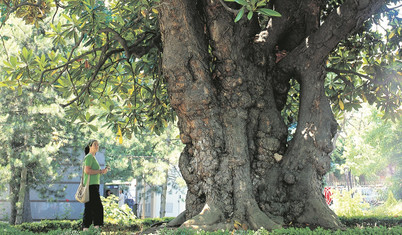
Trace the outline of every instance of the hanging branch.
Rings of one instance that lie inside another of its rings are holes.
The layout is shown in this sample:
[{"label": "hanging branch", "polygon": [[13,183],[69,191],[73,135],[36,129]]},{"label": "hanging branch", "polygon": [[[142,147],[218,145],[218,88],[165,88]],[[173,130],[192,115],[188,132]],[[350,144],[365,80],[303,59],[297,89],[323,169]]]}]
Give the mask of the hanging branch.
[{"label": "hanging branch", "polygon": [[226,10],[235,14],[238,14],[239,10],[237,10],[233,9],[228,6],[227,5],[223,0],[219,0],[222,5]]},{"label": "hanging branch", "polygon": [[86,85],[76,97],[66,104],[61,104],[61,107],[65,108],[66,107],[70,105],[80,98],[85,92],[87,90],[88,90],[93,81],[95,80],[101,68],[109,57],[110,57],[111,54],[110,53],[104,54],[106,53],[105,46],[102,51],[101,58],[99,61],[99,63],[95,66],[95,70],[90,80]]},{"label": "hanging branch", "polygon": [[107,28],[101,30],[98,32],[108,33],[112,33],[116,36],[114,38],[118,41],[123,48],[126,53],[127,60],[129,60],[131,56],[131,54],[129,48],[127,44],[127,41],[116,31],[112,29],[107,27]]},{"label": "hanging branch", "polygon": [[373,79],[370,76],[359,73],[355,71],[349,70],[343,70],[332,68],[326,68],[326,71],[335,73],[339,75],[342,73],[346,74],[350,74],[357,75],[357,76],[371,80]]},{"label": "hanging branch", "polygon": [[0,35],[2,42],[5,52],[5,53],[7,57],[8,62],[10,60],[9,57],[6,46],[5,45],[4,39],[3,36]]}]

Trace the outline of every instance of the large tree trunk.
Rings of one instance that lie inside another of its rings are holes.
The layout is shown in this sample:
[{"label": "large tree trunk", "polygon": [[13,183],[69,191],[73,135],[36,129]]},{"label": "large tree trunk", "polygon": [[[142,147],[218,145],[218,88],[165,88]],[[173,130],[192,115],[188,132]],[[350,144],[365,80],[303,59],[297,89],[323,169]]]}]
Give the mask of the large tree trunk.
[{"label": "large tree trunk", "polygon": [[[22,173],[21,172],[21,168],[15,165],[15,161],[11,161],[10,164],[10,169],[11,175],[9,184],[10,190],[10,205],[11,211],[9,221],[10,224],[14,225],[16,222],[18,208],[18,204],[20,191],[21,177]],[[22,138],[15,132],[13,134],[13,141],[11,142],[11,146],[14,151],[13,155],[10,156],[10,159],[19,159],[18,154],[18,149],[22,148],[23,144],[23,142],[21,142]]]},{"label": "large tree trunk", "polygon": [[32,220],[31,210],[30,203],[30,199],[29,188],[27,184],[28,182],[27,178],[28,176],[27,170],[19,169],[21,168],[12,167],[12,175],[11,180],[9,185],[10,187],[10,198],[11,212],[9,220],[9,224],[20,224],[24,222],[31,222]]},{"label": "large tree trunk", "polygon": [[[171,103],[178,115],[182,141],[186,146],[180,157],[179,165],[188,186],[186,201],[186,221],[183,226],[213,230],[222,228],[231,229],[240,223],[245,228],[258,229],[262,227],[270,229],[279,227],[285,223],[293,222],[313,224],[334,228],[341,226],[336,215],[329,209],[321,192],[322,176],[329,171],[330,160],[329,155],[333,147],[331,140],[335,134],[337,126],[324,91],[324,62],[330,52],[344,36],[355,29],[357,21],[366,18],[384,2],[370,5],[370,1],[346,1],[341,15],[334,13],[328,17],[329,22],[325,28],[320,26],[320,7],[326,1],[314,0],[297,1],[293,0],[272,1],[282,17],[270,21],[266,29],[261,31],[255,16],[251,21],[244,19],[234,24],[234,14],[224,8],[220,1],[204,0],[166,0],[161,4],[160,23],[163,45],[163,71],[168,80],[168,87]],[[287,128],[280,114],[286,101],[290,78],[297,80],[301,84],[298,124],[296,132],[291,142],[287,142]],[[279,49],[286,57],[277,57]],[[237,7],[235,3],[229,7]]]},{"label": "large tree trunk", "polygon": [[23,221],[24,223],[23,219],[24,211],[25,201],[27,181],[27,170],[24,166],[21,171],[20,182],[20,186],[18,195],[17,208],[17,212],[15,222],[15,224],[21,224]]},{"label": "large tree trunk", "polygon": [[31,211],[30,194],[30,189],[28,186],[25,191],[24,208],[22,221],[25,222],[32,222],[33,220]]},{"label": "large tree trunk", "polygon": [[11,166],[11,171],[12,175],[11,180],[9,185],[10,189],[10,203],[11,211],[9,221],[10,224],[14,225],[16,221],[17,211],[18,194],[20,186],[19,185],[20,181],[19,183],[20,172],[15,167]]},{"label": "large tree trunk", "polygon": [[146,190],[145,181],[143,177],[143,185],[142,200],[141,216],[141,219],[145,219],[146,202]]},{"label": "large tree trunk", "polygon": [[167,193],[168,177],[169,169],[165,170],[165,180],[162,186],[161,198],[160,209],[160,218],[161,218],[165,217],[166,211],[166,205]]}]

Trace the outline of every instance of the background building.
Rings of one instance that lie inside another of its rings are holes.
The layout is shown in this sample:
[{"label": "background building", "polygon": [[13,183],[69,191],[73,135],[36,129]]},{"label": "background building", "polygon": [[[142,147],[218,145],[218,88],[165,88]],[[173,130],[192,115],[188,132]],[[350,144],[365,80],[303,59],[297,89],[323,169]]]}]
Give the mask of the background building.
[{"label": "background building", "polygon": [[[29,197],[32,219],[35,221],[46,219],[81,219],[84,208],[84,204],[76,201],[74,196],[79,184],[82,170],[81,165],[78,165],[67,168],[70,170],[63,172],[63,180],[48,187],[56,189],[65,187],[65,198],[42,198],[38,192],[33,189],[30,190]],[[126,198],[126,202],[133,210],[135,214],[141,216],[143,199],[142,201],[141,193],[144,191],[140,181],[138,184],[136,179],[131,182],[126,182],[114,181],[100,185],[101,196],[104,196],[107,189],[111,190],[118,198],[119,194],[119,189],[123,188]],[[168,183],[166,198],[166,217],[174,217],[180,214],[185,208],[184,202],[186,189],[180,188],[172,181]],[[160,213],[162,195],[160,190],[161,186],[149,187],[145,186],[145,217],[159,217]],[[8,221],[11,210],[10,204],[8,200],[8,191],[0,193],[0,220],[4,221]],[[98,152],[96,156],[102,169],[105,167],[105,156],[103,152]],[[72,178],[68,177],[74,173],[76,176]],[[84,156],[79,157],[81,163]]]}]

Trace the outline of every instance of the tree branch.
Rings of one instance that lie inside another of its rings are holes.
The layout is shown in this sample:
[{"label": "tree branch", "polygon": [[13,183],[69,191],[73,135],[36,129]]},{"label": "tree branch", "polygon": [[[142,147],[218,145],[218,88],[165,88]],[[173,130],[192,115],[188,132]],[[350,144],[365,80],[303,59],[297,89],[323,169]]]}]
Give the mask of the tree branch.
[{"label": "tree branch", "polygon": [[[63,68],[64,68],[59,74],[53,83],[57,81],[66,70],[68,65],[91,53],[92,53],[92,51],[85,53],[78,57],[71,60],[72,55],[73,53],[78,47],[81,43],[84,37],[84,34],[83,34],[80,39],[72,49],[66,63],[62,65],[58,66],[54,68],[47,69],[42,72],[41,75],[38,86],[37,91],[38,92],[40,91],[41,85],[43,81],[43,76],[44,78],[45,73]],[[95,48],[93,51],[96,50]],[[99,49],[100,51],[100,48]]]},{"label": "tree branch", "polygon": [[67,8],[61,4],[59,0],[54,0],[56,7],[64,9]]},{"label": "tree branch", "polygon": [[[155,34],[151,32],[146,32],[132,44],[129,48],[130,53],[134,55],[136,58],[140,58],[141,57],[145,54],[152,48],[156,45],[155,40],[160,40],[160,34]],[[154,34],[154,36],[149,40],[153,40],[153,42],[148,46],[141,47],[137,47],[140,43],[144,41],[145,39],[149,34]]]},{"label": "tree branch", "polygon": [[[371,76],[362,74],[355,71],[349,70],[343,70],[331,68],[326,68],[326,71],[331,72],[333,72],[341,76],[341,79],[346,83],[343,79],[341,75],[342,73],[345,74],[351,74],[364,78],[377,85],[383,85],[387,84],[384,82],[380,82],[376,80],[372,77]],[[349,80],[348,82],[350,82]]]},{"label": "tree branch", "polygon": [[[90,54],[94,52],[102,50],[102,47],[98,48],[96,48],[81,55],[71,60],[66,62],[66,63],[56,67],[44,70],[41,75],[39,83],[41,84],[43,80],[44,74],[51,71],[60,69],[71,64],[76,61],[77,61]],[[39,89],[36,90],[39,91]],[[63,71],[65,71],[64,69]]]},{"label": "tree branch", "polygon": [[240,10],[231,9],[233,8],[228,7],[224,1],[223,0],[219,0],[223,7],[228,11],[233,13],[237,15],[239,11]]},{"label": "tree branch", "polygon": [[[74,84],[70,73],[69,70],[66,69],[67,71],[68,76],[70,80],[70,81],[72,84],[74,95],[78,96],[78,94],[75,84]],[[66,67],[67,69],[67,66]]]},{"label": "tree branch", "polygon": [[[96,66],[95,65],[95,70],[90,80],[77,96],[69,102],[61,105],[62,108],[66,107],[70,105],[76,101],[84,94],[86,90],[89,90],[89,88],[92,83],[96,78],[102,67],[105,63],[113,54],[119,53],[124,51],[128,51],[129,53],[134,55],[138,58],[147,53],[154,46],[153,42],[152,44],[146,47],[136,47],[146,38],[147,34],[146,32],[142,37],[136,40],[132,46],[128,47],[128,45],[125,49],[121,48],[115,49],[107,52],[108,44],[105,45],[100,48],[96,48],[81,55],[71,60],[72,52],[70,54],[70,60],[64,64],[54,68],[46,70],[42,72],[41,77],[40,83],[42,82],[44,74],[47,72],[59,69],[64,67],[64,71],[60,73],[59,78],[62,73],[66,70],[68,65],[84,57],[89,54],[97,51],[102,50],[102,54],[100,59]],[[152,38],[154,39],[156,37],[156,36]],[[121,39],[125,41],[122,37]],[[128,56],[127,60],[130,58]]]},{"label": "tree branch", "polygon": [[6,16],[5,17],[3,22],[1,23],[0,28],[0,30],[8,19],[11,13],[12,12],[7,12]]},{"label": "tree branch", "polygon": [[8,62],[10,60],[9,57],[6,46],[5,45],[4,39],[3,36],[0,35],[2,42],[5,52],[5,53],[7,57]]},{"label": "tree branch", "polygon": [[350,74],[357,75],[357,76],[371,80],[373,79],[370,76],[359,73],[355,71],[349,70],[343,70],[332,68],[326,68],[327,73],[328,72],[332,72],[335,73],[339,75],[343,73],[344,74]]},{"label": "tree branch", "polygon": [[129,46],[128,48],[127,42],[118,32],[112,29],[107,27],[107,28],[100,30],[99,32],[109,33],[113,33],[115,35],[114,38],[120,43],[127,55],[127,60],[130,59],[131,55],[130,51],[129,50]]},{"label": "tree branch", "polygon": [[319,29],[306,38],[298,47],[293,50],[284,58],[278,63],[279,67],[284,71],[292,72],[295,68],[304,69],[316,64],[322,64],[329,54],[338,44],[342,40],[359,28],[361,27],[362,23],[383,7],[387,2],[387,0],[345,0],[345,2],[328,16],[325,22],[321,25]]},{"label": "tree branch", "polygon": [[[44,70],[41,74],[39,84],[37,91],[39,91],[41,85],[40,85],[43,81],[43,76],[44,78],[45,73],[60,69],[65,67],[73,63],[74,62],[79,60],[92,53],[103,50],[104,46],[88,51],[73,59],[71,59],[73,52],[79,46],[82,41],[84,37],[84,35],[80,38],[80,40],[72,50],[70,54],[69,58],[67,62],[59,66],[52,68]],[[144,40],[147,35],[148,34],[145,34],[140,38],[131,46],[127,48],[130,53],[135,55],[138,58],[147,53],[154,45],[152,44],[151,46],[145,47],[135,47],[138,45]],[[119,48],[121,49],[117,49],[110,51],[110,53],[115,54],[124,51],[124,49]],[[65,70],[61,71],[64,72]]]},{"label": "tree branch", "polygon": [[56,3],[56,9],[54,14],[53,15],[52,19],[52,23],[54,23],[54,20],[59,8],[58,4],[57,6],[57,1],[55,1]]},{"label": "tree branch", "polygon": [[102,52],[101,58],[98,64],[96,65],[95,70],[90,80],[86,85],[76,97],[66,104],[61,104],[61,107],[65,108],[66,107],[70,105],[80,98],[85,92],[87,90],[88,90],[93,81],[95,80],[101,68],[111,54],[109,53],[105,55],[106,51],[105,48]]},{"label": "tree branch", "polygon": [[69,102],[65,104],[63,104],[60,106],[64,108],[70,105],[76,101],[84,94],[86,90],[89,90],[89,88],[92,83],[96,78],[96,77],[104,64],[111,55],[112,57],[112,55],[123,51],[123,49],[118,49],[112,50],[107,53],[106,52],[106,48],[108,48],[104,46],[102,49],[102,54],[100,59],[97,65],[96,64],[95,70],[90,80],[87,84],[76,97]]}]

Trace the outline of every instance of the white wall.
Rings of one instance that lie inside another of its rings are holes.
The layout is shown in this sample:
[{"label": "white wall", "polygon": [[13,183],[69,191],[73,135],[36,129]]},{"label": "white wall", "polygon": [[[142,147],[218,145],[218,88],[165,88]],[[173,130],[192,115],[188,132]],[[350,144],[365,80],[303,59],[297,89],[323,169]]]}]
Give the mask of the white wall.
[{"label": "white wall", "polygon": [[[32,217],[34,220],[49,219],[81,219],[84,208],[84,204],[77,202],[74,197],[77,188],[79,184],[82,171],[81,166],[75,166],[70,168],[64,173],[64,177],[61,181],[54,184],[51,188],[68,186],[65,191],[66,195],[64,198],[41,198],[38,192],[34,190],[30,190],[31,209]],[[178,190],[172,189],[171,185],[168,183],[165,217],[175,217],[185,210],[185,195],[186,189]],[[161,193],[154,193],[153,198],[149,192],[147,196],[146,205],[146,217],[160,217],[160,211]],[[10,213],[10,204],[7,199],[8,192],[0,193],[0,220],[8,220]],[[141,218],[141,201],[138,201],[138,193],[136,181],[135,180],[131,183],[130,190],[132,195],[138,205],[137,208],[137,215]],[[105,166],[105,157],[103,152],[98,152],[96,156],[102,168]],[[67,178],[70,173],[77,173],[77,177],[71,179]],[[100,185],[100,193],[103,197],[104,185]],[[84,156],[83,155],[79,157],[81,161]]]},{"label": "white wall", "polygon": [[[185,195],[186,189],[177,190],[173,188],[169,183],[168,185],[166,199],[165,217],[175,217],[185,210]],[[151,192],[147,186],[146,192],[147,190],[146,203],[145,201],[146,206],[145,215],[146,218],[153,218],[160,217],[161,193]],[[140,218],[142,214],[142,200],[140,200],[138,206],[137,214]],[[142,190],[137,190],[137,198],[140,198],[138,193],[142,193]]]},{"label": "white wall", "polygon": [[[42,198],[38,192],[32,189],[30,190],[31,212],[33,220],[52,219],[78,219],[82,218],[82,214],[84,209],[84,205],[75,200],[75,193],[80,182],[80,178],[82,173],[82,169],[81,165],[69,167],[66,172],[61,172],[64,176],[60,182],[55,182],[54,185],[48,186],[53,189],[66,186],[65,193],[66,194],[64,198]],[[11,206],[8,200],[8,192],[3,192],[0,196],[0,220],[8,220],[9,216],[11,213]],[[102,169],[105,165],[105,158],[104,153],[100,151],[95,155]],[[78,176],[71,179],[67,178],[70,173],[76,173]],[[103,185],[100,185],[100,190],[102,196],[103,194]],[[81,163],[85,154],[82,154],[79,158]]]}]

